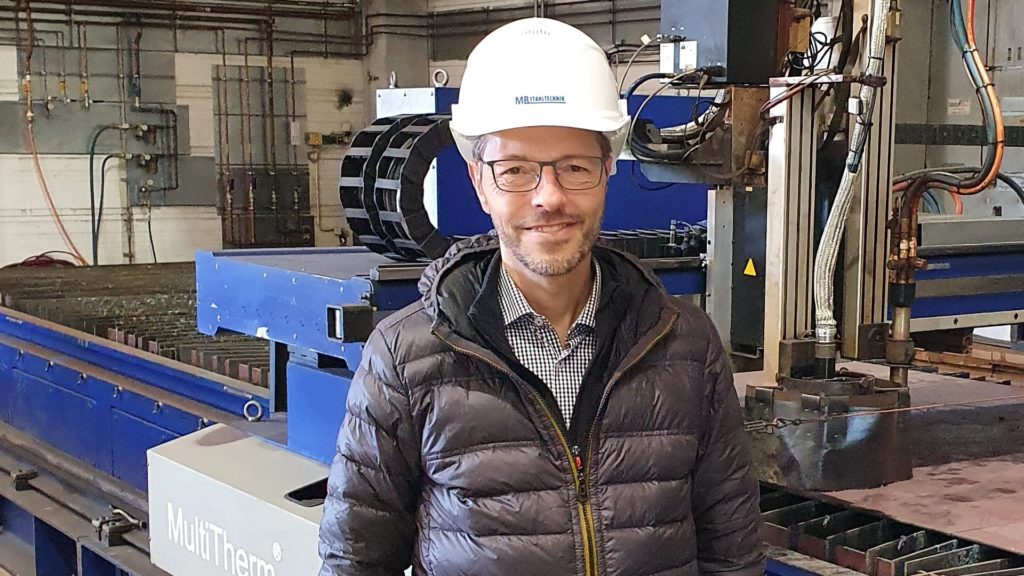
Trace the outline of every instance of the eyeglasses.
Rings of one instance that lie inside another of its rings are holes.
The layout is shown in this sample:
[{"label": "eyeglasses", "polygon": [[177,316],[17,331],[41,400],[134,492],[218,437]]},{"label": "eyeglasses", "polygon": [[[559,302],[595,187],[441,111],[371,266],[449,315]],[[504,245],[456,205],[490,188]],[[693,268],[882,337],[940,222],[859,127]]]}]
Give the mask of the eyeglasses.
[{"label": "eyeglasses", "polygon": [[528,160],[506,160],[480,161],[491,168],[493,178],[495,183],[500,190],[511,193],[523,193],[535,191],[540,183],[544,167],[549,166],[553,167],[558,184],[565,190],[574,191],[594,190],[601,182],[605,174],[605,160],[599,157],[567,157],[555,161],[543,162]]}]

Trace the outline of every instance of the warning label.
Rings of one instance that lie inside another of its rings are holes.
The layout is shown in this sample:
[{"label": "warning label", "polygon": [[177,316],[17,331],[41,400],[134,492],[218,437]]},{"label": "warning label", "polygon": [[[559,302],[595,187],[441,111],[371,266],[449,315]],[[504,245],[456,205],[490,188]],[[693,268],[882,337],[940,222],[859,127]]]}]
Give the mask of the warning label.
[{"label": "warning label", "polygon": [[753,277],[757,277],[757,272],[754,263],[752,259],[749,259],[743,272],[745,276]]}]

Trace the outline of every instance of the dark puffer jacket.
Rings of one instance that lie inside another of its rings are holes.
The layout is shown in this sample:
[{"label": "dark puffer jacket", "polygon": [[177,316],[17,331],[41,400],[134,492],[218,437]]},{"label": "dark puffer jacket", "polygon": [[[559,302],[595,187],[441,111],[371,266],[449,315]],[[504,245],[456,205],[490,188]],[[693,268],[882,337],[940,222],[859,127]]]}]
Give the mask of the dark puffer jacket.
[{"label": "dark puffer jacket", "polygon": [[523,369],[480,335],[479,324],[502,325],[496,302],[480,302],[486,278],[498,259],[496,240],[483,236],[464,243],[430,267],[421,280],[422,301],[385,319],[371,336],[351,388],[331,474],[321,533],[322,576],[400,575],[411,563],[414,574],[445,576],[469,575],[754,576],[764,573],[758,535],[758,488],[751,474],[738,402],[721,342],[705,313],[667,297],[654,277],[629,258],[601,247],[594,251],[603,270],[602,304],[618,310],[603,357],[610,358],[592,413],[584,450],[577,453],[550,393],[523,375]]}]

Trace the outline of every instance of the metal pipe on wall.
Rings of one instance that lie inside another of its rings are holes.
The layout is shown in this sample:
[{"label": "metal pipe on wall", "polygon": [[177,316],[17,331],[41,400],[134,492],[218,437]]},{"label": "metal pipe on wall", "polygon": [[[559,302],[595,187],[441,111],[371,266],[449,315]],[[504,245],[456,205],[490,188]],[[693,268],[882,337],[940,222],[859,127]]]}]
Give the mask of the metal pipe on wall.
[{"label": "metal pipe on wall", "polygon": [[89,109],[91,104],[89,93],[88,72],[88,30],[85,24],[79,22],[77,30],[78,32],[79,56],[80,99],[86,109]]},{"label": "metal pipe on wall", "polygon": [[166,122],[163,126],[158,126],[154,129],[162,130],[163,138],[165,142],[162,151],[168,159],[170,166],[170,183],[160,187],[148,188],[148,193],[173,191],[179,188],[179,174],[178,121],[177,112],[171,107],[160,104],[150,104],[142,102],[141,69],[141,39],[144,31],[141,27],[137,27],[135,35],[130,42],[129,63],[132,80],[131,87],[132,111],[144,113],[157,113],[164,117]]},{"label": "metal pipe on wall", "polygon": [[254,178],[251,141],[252,132],[250,108],[251,88],[251,81],[249,67],[249,59],[248,42],[243,41],[243,59],[242,78],[240,82],[240,96],[241,100],[243,160],[245,164],[247,177],[247,187],[248,233],[250,245],[255,243],[255,201]]},{"label": "metal pipe on wall", "polygon": [[218,45],[221,55],[221,63],[218,76],[217,107],[219,138],[219,154],[220,184],[223,196],[223,203],[222,232],[229,244],[235,243],[234,224],[233,190],[234,184],[233,179],[230,173],[231,158],[230,141],[230,117],[228,113],[228,76],[226,38],[226,31],[222,30],[217,35],[219,39]]},{"label": "metal pipe on wall", "polygon": [[[296,230],[301,229],[300,206],[300,174],[298,170],[298,163],[296,137],[295,131],[297,127],[297,108],[294,57],[290,55],[290,67],[287,72],[285,96],[285,113],[288,123],[287,133],[290,137],[288,144],[293,186],[293,206],[296,222]],[[307,176],[307,191],[311,194],[311,183]]]},{"label": "metal pipe on wall", "polygon": [[[34,39],[33,46],[42,47],[43,63],[44,92],[48,94],[47,67],[46,63],[48,43],[42,38],[38,38],[42,34],[54,34],[53,48],[59,51],[61,60],[61,67],[58,77],[57,90],[59,98],[67,104],[68,100],[66,88],[66,51],[67,45],[65,33],[60,30],[39,30],[34,27],[39,23],[33,14],[33,33]],[[1,40],[12,40],[17,47],[19,39],[16,25],[15,35],[10,37],[4,36]],[[4,22],[17,22],[16,18],[0,19]]]},{"label": "metal pipe on wall", "polygon": [[265,138],[269,144],[268,148],[269,172],[271,191],[271,203],[276,225],[279,227],[279,212],[278,197],[279,181],[277,173],[276,126],[276,114],[274,92],[273,47],[274,25],[272,19],[266,23],[265,32],[265,49],[266,55],[265,82],[261,89],[264,90],[264,101],[266,108],[264,116],[264,122]]}]

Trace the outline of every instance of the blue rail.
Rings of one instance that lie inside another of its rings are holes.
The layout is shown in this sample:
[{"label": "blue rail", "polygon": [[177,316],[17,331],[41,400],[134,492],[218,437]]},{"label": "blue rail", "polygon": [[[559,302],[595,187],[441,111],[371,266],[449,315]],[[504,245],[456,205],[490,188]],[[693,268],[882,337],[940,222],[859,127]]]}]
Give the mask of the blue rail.
[{"label": "blue rail", "polygon": [[253,401],[269,414],[267,391],[113,342],[0,307],[0,421],[141,490],[146,490],[146,450],[215,422],[229,422],[242,418],[243,406]]}]

